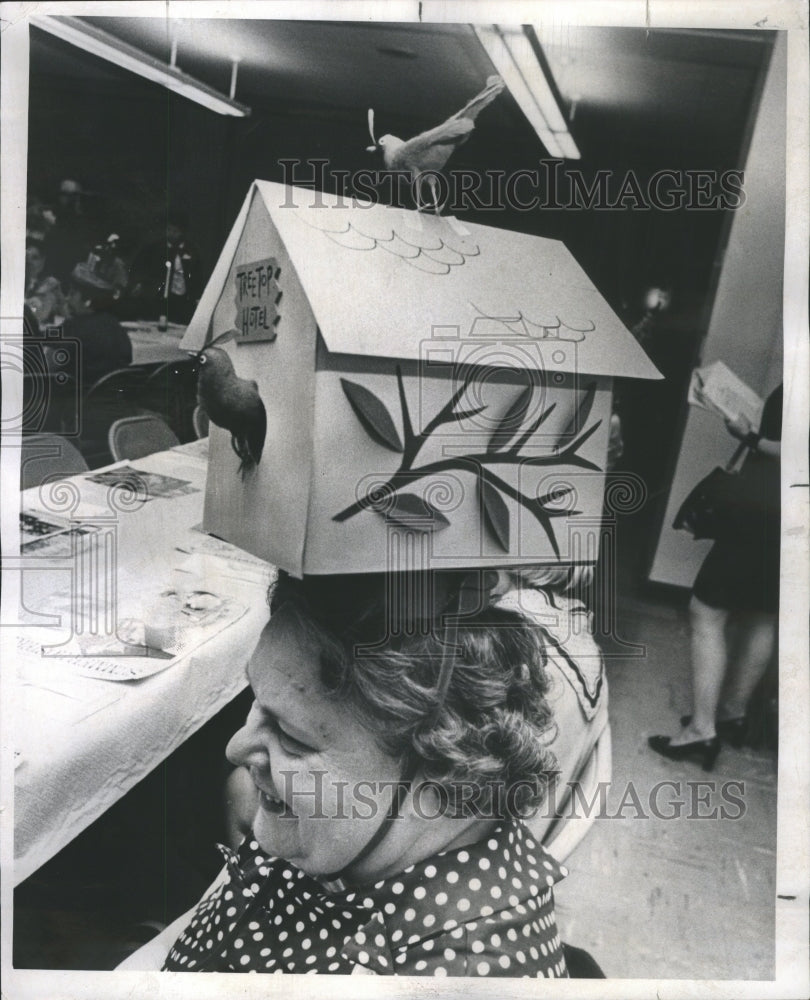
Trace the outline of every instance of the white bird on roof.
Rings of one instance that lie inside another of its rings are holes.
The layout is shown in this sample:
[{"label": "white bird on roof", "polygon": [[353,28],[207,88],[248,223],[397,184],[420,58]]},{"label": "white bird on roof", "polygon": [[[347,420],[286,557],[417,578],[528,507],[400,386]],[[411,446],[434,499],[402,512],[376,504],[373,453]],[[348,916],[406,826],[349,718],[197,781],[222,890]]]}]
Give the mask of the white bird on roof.
[{"label": "white bird on roof", "polygon": [[485,88],[456,113],[443,123],[408,140],[403,140],[390,134],[382,135],[378,141],[374,136],[374,109],[369,109],[368,116],[369,130],[373,144],[366,149],[371,152],[381,149],[387,170],[409,172],[418,195],[423,181],[422,175],[427,173],[426,181],[431,191],[433,206],[438,215],[439,209],[436,191],[436,172],[442,169],[456,148],[467,140],[474,128],[477,115],[499,95],[505,86],[503,80],[495,74],[487,79]]}]

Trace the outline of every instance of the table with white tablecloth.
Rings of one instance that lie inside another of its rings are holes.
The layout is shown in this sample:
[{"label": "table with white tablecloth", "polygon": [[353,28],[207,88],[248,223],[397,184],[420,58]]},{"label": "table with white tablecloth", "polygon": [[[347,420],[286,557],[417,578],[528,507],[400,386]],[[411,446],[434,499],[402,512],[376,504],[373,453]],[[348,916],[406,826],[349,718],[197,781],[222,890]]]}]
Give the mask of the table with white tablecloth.
[{"label": "table with white tablecloth", "polygon": [[[24,492],[22,499],[28,542],[21,550],[22,625],[14,630],[17,649],[16,682],[5,686],[5,695],[14,699],[15,810],[15,884],[20,883],[90,825],[246,687],[245,666],[268,615],[266,592],[272,577],[272,567],[200,531],[205,487],[205,440]],[[181,608],[182,626],[163,616],[167,606]]]}]

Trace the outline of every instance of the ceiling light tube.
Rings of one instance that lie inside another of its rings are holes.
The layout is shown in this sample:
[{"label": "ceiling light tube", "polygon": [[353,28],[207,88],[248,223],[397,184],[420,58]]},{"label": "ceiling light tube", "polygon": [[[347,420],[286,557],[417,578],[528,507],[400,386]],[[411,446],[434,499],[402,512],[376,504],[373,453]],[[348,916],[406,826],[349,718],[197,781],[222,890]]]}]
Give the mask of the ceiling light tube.
[{"label": "ceiling light tube", "polygon": [[217,113],[239,117],[249,116],[252,110],[247,106],[230,99],[202,82],[102,30],[74,17],[59,16],[32,15],[29,20],[32,25],[84,50],[165,87],[174,93],[191,100]]},{"label": "ceiling light tube", "polygon": [[549,154],[555,158],[579,159],[581,155],[566,125],[565,120],[527,37],[521,29],[504,28],[493,26],[474,26],[475,31],[489,57]]}]

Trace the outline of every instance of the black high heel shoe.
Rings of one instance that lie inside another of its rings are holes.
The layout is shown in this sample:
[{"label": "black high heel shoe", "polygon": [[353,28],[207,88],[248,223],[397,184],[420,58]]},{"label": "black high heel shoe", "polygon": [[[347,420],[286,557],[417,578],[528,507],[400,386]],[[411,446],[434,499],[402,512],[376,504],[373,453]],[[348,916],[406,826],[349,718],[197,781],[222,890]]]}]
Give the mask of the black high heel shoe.
[{"label": "black high heel shoe", "polygon": [[712,771],[722,745],[720,740],[717,736],[707,739],[672,746],[671,737],[656,735],[648,738],[648,744],[654,751],[670,760],[693,760],[701,764],[703,770],[707,772]]},{"label": "black high heel shoe", "polygon": [[[749,724],[747,716],[719,721],[714,725],[718,736],[733,747],[737,749],[744,747],[748,738]],[[680,718],[681,727],[686,727],[691,724],[692,715],[685,715]]]}]

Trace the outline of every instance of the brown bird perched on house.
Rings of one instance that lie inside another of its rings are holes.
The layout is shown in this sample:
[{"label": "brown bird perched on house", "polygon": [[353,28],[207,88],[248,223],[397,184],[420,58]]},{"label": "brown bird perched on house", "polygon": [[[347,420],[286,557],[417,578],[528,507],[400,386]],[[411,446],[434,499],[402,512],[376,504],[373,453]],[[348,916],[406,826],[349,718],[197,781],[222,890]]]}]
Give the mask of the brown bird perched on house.
[{"label": "brown bird perched on house", "polygon": [[477,115],[499,95],[505,86],[503,80],[495,74],[487,79],[485,88],[460,110],[443,123],[408,140],[404,140],[389,134],[384,135],[377,141],[374,136],[374,110],[369,108],[368,117],[369,130],[373,145],[366,148],[370,152],[382,150],[385,165],[388,170],[409,172],[417,193],[421,190],[423,173],[428,173],[426,180],[430,188],[434,210],[438,213],[439,209],[437,197],[435,172],[442,169],[456,148],[467,140],[474,128]]},{"label": "brown bird perched on house", "polygon": [[234,336],[234,331],[229,331],[214,340],[200,352],[188,352],[200,365],[198,377],[198,402],[213,423],[231,433],[231,446],[240,460],[239,472],[245,477],[260,461],[266,434],[267,421],[265,408],[258,391],[258,386],[255,381],[240,378],[236,373],[230,357],[222,348],[214,345]]}]

